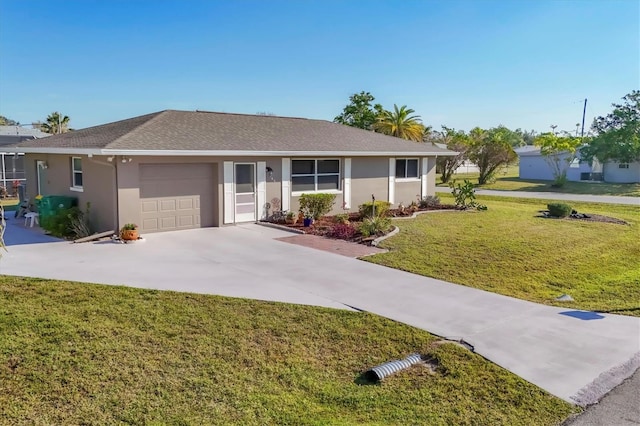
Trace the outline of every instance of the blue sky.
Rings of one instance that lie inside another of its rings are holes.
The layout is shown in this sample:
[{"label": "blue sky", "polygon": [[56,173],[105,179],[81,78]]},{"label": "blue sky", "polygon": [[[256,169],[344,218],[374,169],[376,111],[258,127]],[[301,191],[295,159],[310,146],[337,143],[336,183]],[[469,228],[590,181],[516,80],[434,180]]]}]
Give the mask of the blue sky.
[{"label": "blue sky", "polygon": [[251,114],[259,112],[332,120],[347,103],[350,94],[369,90],[384,107],[391,110],[394,103],[411,107],[434,129],[444,125],[467,130],[475,126],[490,127],[503,124],[509,127],[548,131],[551,124],[572,131],[581,119],[583,98],[588,98],[587,127],[594,116],[610,113],[612,104],[640,85],[640,2],[636,0],[566,1],[377,1],[310,1],[194,1],[121,1],[60,1],[0,0],[0,114],[24,123],[45,119],[50,112],[58,110],[71,117],[71,127],[81,128],[165,109],[225,111]]}]

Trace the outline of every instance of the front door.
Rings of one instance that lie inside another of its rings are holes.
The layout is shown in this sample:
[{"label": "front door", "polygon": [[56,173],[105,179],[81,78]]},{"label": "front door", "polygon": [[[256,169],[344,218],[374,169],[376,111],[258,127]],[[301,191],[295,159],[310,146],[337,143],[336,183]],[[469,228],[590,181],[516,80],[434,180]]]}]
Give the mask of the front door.
[{"label": "front door", "polygon": [[255,163],[235,163],[234,178],[235,215],[235,222],[245,222],[256,221],[256,186]]}]

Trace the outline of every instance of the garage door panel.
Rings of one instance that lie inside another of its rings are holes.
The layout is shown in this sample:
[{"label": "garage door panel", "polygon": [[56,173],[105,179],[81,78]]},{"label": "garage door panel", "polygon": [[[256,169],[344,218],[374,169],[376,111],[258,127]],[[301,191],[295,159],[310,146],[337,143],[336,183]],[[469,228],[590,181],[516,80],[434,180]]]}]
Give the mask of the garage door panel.
[{"label": "garage door panel", "polygon": [[158,218],[148,218],[142,220],[142,229],[143,229],[147,231],[154,231],[159,230]]},{"label": "garage door panel", "polygon": [[163,231],[213,226],[216,183],[213,164],[142,164],[140,168],[140,190],[142,222],[142,231]]},{"label": "garage door panel", "polygon": [[182,210],[199,209],[199,197],[193,197],[191,198],[184,198],[178,199],[178,209]]},{"label": "garage door panel", "polygon": [[158,210],[158,202],[154,200],[152,201],[148,200],[144,200],[141,202],[142,212],[143,213],[148,213],[157,212]]},{"label": "garage door panel", "polygon": [[174,199],[164,199],[160,200],[160,211],[163,212],[175,212],[176,208],[176,200]]}]

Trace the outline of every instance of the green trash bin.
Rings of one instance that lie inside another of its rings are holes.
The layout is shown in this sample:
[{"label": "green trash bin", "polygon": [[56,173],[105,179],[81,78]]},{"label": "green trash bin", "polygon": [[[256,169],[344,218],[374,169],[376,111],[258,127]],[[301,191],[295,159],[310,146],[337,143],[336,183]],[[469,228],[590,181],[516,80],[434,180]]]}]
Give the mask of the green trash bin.
[{"label": "green trash bin", "polygon": [[54,195],[45,196],[40,199],[38,205],[38,210],[40,222],[46,224],[48,219],[56,215],[58,211],[76,206],[77,206],[77,197]]}]

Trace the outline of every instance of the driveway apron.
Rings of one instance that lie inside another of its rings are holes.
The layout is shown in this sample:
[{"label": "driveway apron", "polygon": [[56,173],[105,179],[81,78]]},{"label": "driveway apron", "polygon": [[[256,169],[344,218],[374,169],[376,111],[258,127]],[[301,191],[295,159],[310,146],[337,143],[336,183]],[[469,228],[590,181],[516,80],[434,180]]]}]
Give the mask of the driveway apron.
[{"label": "driveway apron", "polygon": [[580,405],[592,403],[633,373],[640,363],[640,318],[578,311],[541,305],[421,276],[334,254],[275,240],[292,234],[255,224],[230,227],[147,234],[144,241],[131,244],[116,244],[109,241],[79,244],[61,242],[11,246],[0,262],[0,272],[6,274],[212,294],[367,311],[426,330],[437,335],[470,343],[476,352],[557,396]]}]

